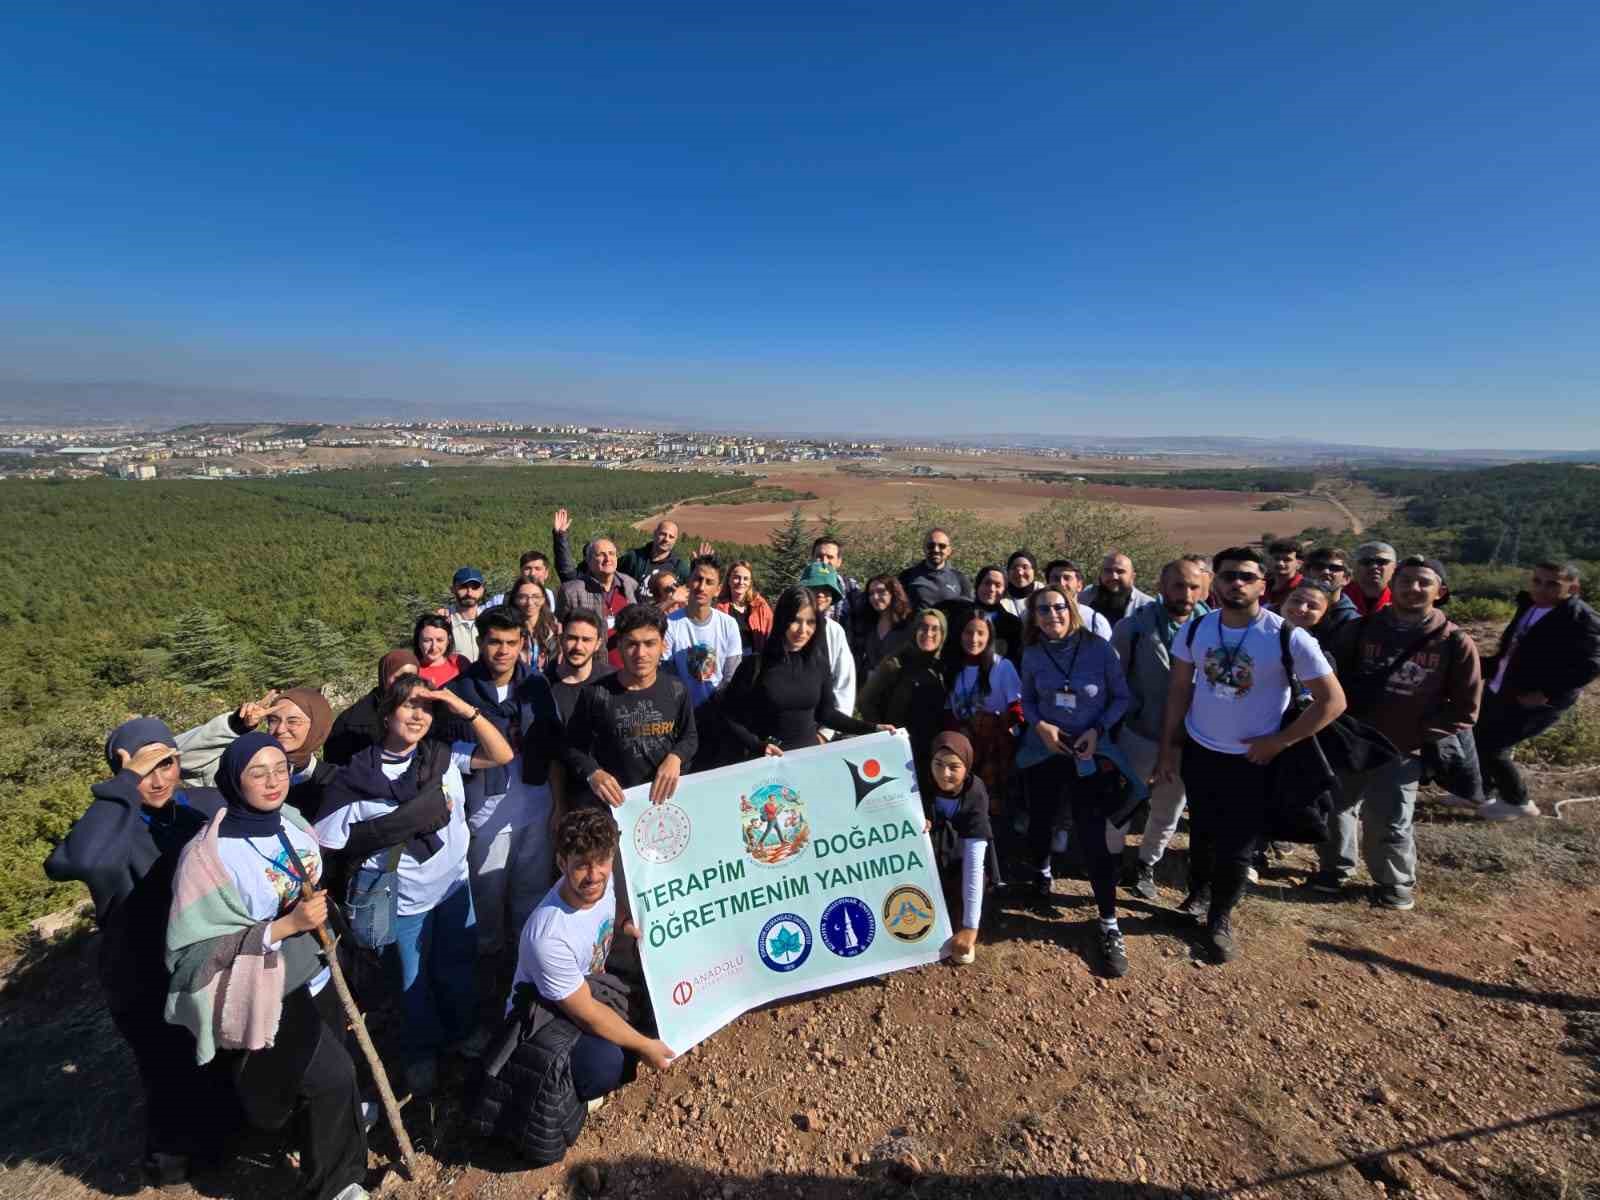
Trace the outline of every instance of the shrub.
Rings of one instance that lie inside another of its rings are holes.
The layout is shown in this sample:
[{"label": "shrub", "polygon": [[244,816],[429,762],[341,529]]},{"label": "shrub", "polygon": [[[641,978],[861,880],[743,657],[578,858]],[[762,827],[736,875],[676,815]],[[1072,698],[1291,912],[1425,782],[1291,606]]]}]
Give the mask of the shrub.
[{"label": "shrub", "polygon": [[1600,763],[1600,700],[1585,696],[1548,731],[1518,747],[1516,757],[1521,761],[1559,767],[1585,766]]},{"label": "shrub", "polygon": [[1457,622],[1486,622],[1502,625],[1509,621],[1515,612],[1515,605],[1509,601],[1479,597],[1458,598],[1453,595],[1447,607],[1448,617]]}]

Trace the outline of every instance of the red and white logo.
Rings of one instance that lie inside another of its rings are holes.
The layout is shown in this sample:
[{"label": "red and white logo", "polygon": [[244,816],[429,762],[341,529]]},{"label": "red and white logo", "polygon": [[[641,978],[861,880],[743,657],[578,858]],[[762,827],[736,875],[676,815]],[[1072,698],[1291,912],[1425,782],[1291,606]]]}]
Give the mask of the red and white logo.
[{"label": "red and white logo", "polygon": [[673,989],[672,996],[674,1004],[681,1007],[689,1003],[693,996],[694,992],[693,986],[688,980],[677,982]]}]

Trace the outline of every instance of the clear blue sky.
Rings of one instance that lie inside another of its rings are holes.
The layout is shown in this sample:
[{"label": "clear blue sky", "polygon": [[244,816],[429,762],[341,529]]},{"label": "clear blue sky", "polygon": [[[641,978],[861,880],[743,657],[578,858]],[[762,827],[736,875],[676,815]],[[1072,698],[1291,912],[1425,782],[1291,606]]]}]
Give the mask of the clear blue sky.
[{"label": "clear blue sky", "polygon": [[1475,3],[756,4],[10,5],[0,22],[0,374],[56,379],[123,379],[420,399],[469,415],[477,402],[577,400],[617,413],[939,435],[985,432],[1281,434],[1400,445],[1565,447],[1600,445],[1600,5]]}]

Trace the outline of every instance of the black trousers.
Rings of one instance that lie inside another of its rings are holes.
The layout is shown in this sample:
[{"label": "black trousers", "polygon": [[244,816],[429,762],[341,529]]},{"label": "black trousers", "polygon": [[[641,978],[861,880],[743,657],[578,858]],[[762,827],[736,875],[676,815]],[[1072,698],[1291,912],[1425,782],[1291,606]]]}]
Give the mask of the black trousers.
[{"label": "black trousers", "polygon": [[1264,827],[1268,795],[1268,768],[1250,763],[1244,755],[1220,754],[1190,739],[1183,748],[1181,770],[1190,816],[1190,890],[1211,889],[1211,918],[1231,912],[1244,894],[1250,862]]},{"label": "black trousers", "polygon": [[1566,710],[1547,707],[1527,708],[1484,687],[1479,720],[1473,731],[1486,788],[1496,790],[1503,801],[1520,806],[1528,803],[1527,791],[1521,775],[1512,758],[1515,745],[1544,732],[1556,723]]},{"label": "black trousers", "polygon": [[1098,772],[1087,777],[1077,775],[1076,761],[1071,755],[1052,755],[1049,759],[1023,770],[1024,789],[1029,803],[1029,833],[1030,857],[1040,881],[1050,879],[1051,843],[1060,806],[1067,804],[1072,815],[1072,836],[1081,853],[1101,918],[1115,917],[1115,897],[1121,857],[1120,845],[1114,850],[1108,847],[1106,813],[1109,806],[1111,776]]},{"label": "black trousers", "polygon": [[293,1118],[300,1152],[302,1182],[311,1200],[328,1200],[365,1177],[367,1148],[355,1067],[343,1044],[343,1016],[331,981],[316,998],[304,986],[285,998],[277,1039],[271,1049],[239,1055],[235,1075],[240,1095],[252,1122],[267,1128],[278,1128]]},{"label": "black trousers", "polygon": [[190,1031],[164,1020],[165,990],[160,988],[114,1008],[109,1015],[133,1052],[144,1091],[146,1131],[145,1152],[204,1158],[221,1156],[243,1123],[243,1115],[225,1063],[196,1064],[196,1043]]}]

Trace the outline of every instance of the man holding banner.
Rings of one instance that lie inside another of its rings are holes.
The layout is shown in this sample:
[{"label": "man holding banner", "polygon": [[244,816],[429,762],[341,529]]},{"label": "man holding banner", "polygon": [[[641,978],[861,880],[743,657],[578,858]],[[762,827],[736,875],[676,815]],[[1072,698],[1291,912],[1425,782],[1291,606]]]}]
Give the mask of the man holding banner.
[{"label": "man holding banner", "polygon": [[746,1011],[777,999],[938,961],[951,933],[908,740],[901,732],[883,733],[682,777],[671,800],[654,802],[650,786],[631,787],[614,813],[620,827],[622,872],[638,933],[641,960],[662,1040],[680,1055]]}]

